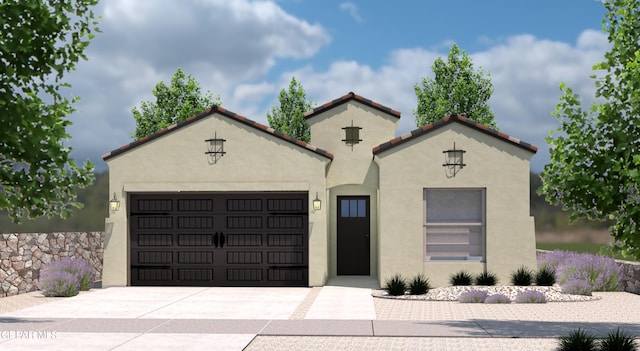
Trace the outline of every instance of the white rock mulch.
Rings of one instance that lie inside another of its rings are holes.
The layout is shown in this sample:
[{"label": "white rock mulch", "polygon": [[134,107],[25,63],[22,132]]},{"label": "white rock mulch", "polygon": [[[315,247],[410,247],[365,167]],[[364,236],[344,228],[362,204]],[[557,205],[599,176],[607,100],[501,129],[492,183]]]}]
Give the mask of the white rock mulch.
[{"label": "white rock mulch", "polygon": [[496,294],[502,294],[508,297],[513,301],[518,293],[530,290],[544,292],[547,302],[563,302],[590,301],[602,298],[598,296],[592,296],[574,295],[562,293],[560,287],[556,285],[551,287],[541,286],[449,286],[430,289],[427,294],[421,295],[411,295],[407,294],[400,296],[391,296],[384,290],[375,290],[371,293],[373,297],[382,298],[412,300],[439,301],[457,301],[459,296],[466,291],[475,290],[485,290],[489,295]]}]

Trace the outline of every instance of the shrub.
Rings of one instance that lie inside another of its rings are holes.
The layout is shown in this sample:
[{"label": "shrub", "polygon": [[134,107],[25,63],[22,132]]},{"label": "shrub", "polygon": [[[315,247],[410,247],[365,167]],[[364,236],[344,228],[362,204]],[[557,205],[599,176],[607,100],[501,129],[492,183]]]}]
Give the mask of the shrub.
[{"label": "shrub", "polygon": [[567,294],[579,295],[592,296],[592,287],[586,281],[574,279],[563,283],[561,292]]},{"label": "shrub", "polygon": [[412,295],[420,295],[425,294],[429,291],[430,287],[429,281],[428,278],[424,277],[424,275],[417,275],[417,276],[413,278],[411,282],[409,284],[409,293]]},{"label": "shrub", "polygon": [[406,280],[400,275],[396,273],[391,279],[387,280],[385,288],[389,295],[396,296],[404,295],[407,288]]},{"label": "shrub", "polygon": [[535,276],[535,281],[536,285],[541,286],[551,286],[555,284],[556,280],[555,272],[552,268],[547,266],[542,266],[538,271]]},{"label": "shrub", "polygon": [[516,303],[546,303],[546,298],[544,294],[544,293],[537,291],[531,290],[527,290],[516,295],[515,300]]},{"label": "shrub", "polygon": [[612,258],[585,253],[577,253],[568,251],[557,250],[540,255],[539,261],[540,267],[552,267],[555,271],[558,282],[562,285],[566,282],[573,279],[583,280],[589,283],[594,291],[619,291],[622,287],[622,269],[615,262]]},{"label": "shrub", "polygon": [[79,282],[77,277],[71,273],[61,270],[46,270],[45,266],[39,282],[39,287],[45,296],[50,297],[68,297],[77,295],[79,291]]},{"label": "shrub", "polygon": [[497,282],[498,278],[497,278],[496,274],[490,272],[484,271],[476,276],[475,281],[476,285],[490,286],[494,286]]},{"label": "shrub", "polygon": [[486,299],[488,294],[486,291],[480,290],[470,290],[463,293],[459,296],[458,301],[462,303],[484,303]]},{"label": "shrub", "polygon": [[471,274],[465,271],[460,271],[450,277],[450,281],[451,285],[458,286],[467,286],[472,285],[472,282],[473,278]]},{"label": "shrub", "polygon": [[490,304],[496,304],[511,303],[511,302],[510,298],[505,295],[501,294],[488,295],[484,302]]},{"label": "shrub", "polygon": [[591,334],[587,333],[582,329],[578,328],[577,330],[571,332],[569,335],[560,337],[559,340],[559,346],[558,351],[569,351],[578,350],[583,351],[596,350],[596,341],[595,337]]},{"label": "shrub", "polygon": [[533,274],[530,269],[524,266],[522,266],[516,270],[511,276],[511,281],[513,285],[520,286],[530,286],[533,278]]},{"label": "shrub", "polygon": [[43,267],[40,275],[39,286],[45,296],[76,296],[80,290],[85,291],[90,289],[93,282],[94,276],[93,271],[87,262],[81,259],[64,258],[51,262]]},{"label": "shrub", "polygon": [[606,338],[605,338],[600,341],[599,350],[604,351],[636,351],[637,348],[634,342],[634,338],[629,335],[625,334],[619,327],[616,330],[609,333]]},{"label": "shrub", "polygon": [[593,291],[617,291],[621,289],[622,285],[622,270],[613,259],[598,255],[575,253],[571,253],[565,257],[565,260],[557,270],[560,285],[564,285],[567,282],[573,280],[582,280],[586,282],[591,286]]}]

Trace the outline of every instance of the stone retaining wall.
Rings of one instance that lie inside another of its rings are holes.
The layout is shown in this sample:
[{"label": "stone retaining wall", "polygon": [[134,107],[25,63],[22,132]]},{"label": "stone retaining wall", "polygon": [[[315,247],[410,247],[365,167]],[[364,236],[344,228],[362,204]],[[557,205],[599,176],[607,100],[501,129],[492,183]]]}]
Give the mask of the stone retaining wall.
[{"label": "stone retaining wall", "polygon": [[0,297],[8,296],[37,290],[37,283],[41,268],[51,261],[64,257],[81,258],[87,261],[94,270],[96,281],[101,280],[103,256],[103,232],[70,232],[68,233],[32,233],[0,234]]},{"label": "stone retaining wall", "polygon": [[[623,274],[623,280],[624,290],[628,292],[636,294],[640,294],[640,262],[635,262],[620,260],[615,260],[618,265],[622,268]],[[537,250],[537,255],[540,256],[540,254],[551,251],[543,250]]]}]

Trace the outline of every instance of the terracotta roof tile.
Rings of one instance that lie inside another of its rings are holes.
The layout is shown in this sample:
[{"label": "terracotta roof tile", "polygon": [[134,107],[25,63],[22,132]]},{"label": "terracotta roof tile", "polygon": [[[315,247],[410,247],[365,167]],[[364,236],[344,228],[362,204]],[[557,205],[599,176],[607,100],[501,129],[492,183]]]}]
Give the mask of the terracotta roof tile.
[{"label": "terracotta roof tile", "polygon": [[107,160],[111,158],[129,151],[139,146],[175,130],[179,129],[196,121],[203,119],[212,114],[216,113],[244,124],[266,133],[268,133],[295,145],[307,149],[327,158],[333,160],[333,154],[302,141],[289,136],[264,125],[237,114],[219,106],[215,106],[197,115],[192,116],[177,124],[170,126],[155,133],[141,138],[129,144],[120,147],[112,151],[102,155],[103,160]]},{"label": "terracotta roof tile", "polygon": [[306,119],[311,118],[327,110],[352,100],[354,100],[378,110],[399,118],[400,118],[400,112],[373,101],[365,98],[350,91],[349,93],[339,98],[333,100],[306,112],[304,115]]},{"label": "terracotta roof tile", "polygon": [[374,155],[386,151],[399,145],[407,141],[412,140],[451,123],[457,122],[468,126],[479,131],[499,139],[517,146],[531,152],[536,153],[537,151],[537,147],[502,132],[490,128],[486,126],[471,120],[463,116],[454,115],[450,115],[430,124],[425,125],[406,134],[400,137],[395,138],[378,146],[374,147],[372,151]]}]

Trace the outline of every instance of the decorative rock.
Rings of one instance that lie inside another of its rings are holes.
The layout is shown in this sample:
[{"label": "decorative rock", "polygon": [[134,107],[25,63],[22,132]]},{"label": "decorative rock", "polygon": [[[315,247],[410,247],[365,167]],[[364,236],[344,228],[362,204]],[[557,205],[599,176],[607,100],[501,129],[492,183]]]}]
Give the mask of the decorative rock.
[{"label": "decorative rock", "polygon": [[25,266],[25,265],[24,261],[17,261],[13,263],[12,267],[16,270],[20,270],[24,268]]},{"label": "decorative rock", "polygon": [[82,232],[80,233],[35,233],[1,234],[0,239],[0,297],[37,290],[37,282],[40,276],[40,270],[51,261],[65,257],[75,257],[84,259],[89,262],[95,273],[96,279],[101,279],[103,248],[103,232]]}]

